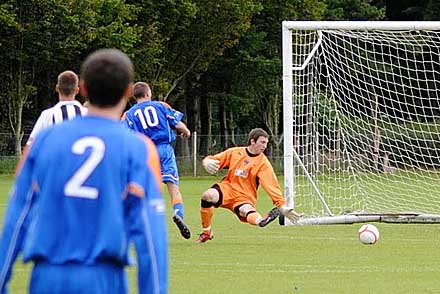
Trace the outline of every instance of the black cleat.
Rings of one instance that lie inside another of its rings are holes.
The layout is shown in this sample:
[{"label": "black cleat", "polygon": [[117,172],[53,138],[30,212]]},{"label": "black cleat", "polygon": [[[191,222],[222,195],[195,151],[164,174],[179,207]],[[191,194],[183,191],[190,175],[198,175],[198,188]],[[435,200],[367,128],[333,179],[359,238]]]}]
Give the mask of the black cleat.
[{"label": "black cleat", "polygon": [[181,217],[177,215],[174,215],[173,218],[174,223],[175,223],[179,230],[183,238],[188,239],[191,237],[191,233],[187,225],[186,225]]},{"label": "black cleat", "polygon": [[264,227],[266,226],[273,221],[277,219],[280,214],[280,211],[278,207],[276,207],[269,211],[269,212],[258,224],[259,227]]}]

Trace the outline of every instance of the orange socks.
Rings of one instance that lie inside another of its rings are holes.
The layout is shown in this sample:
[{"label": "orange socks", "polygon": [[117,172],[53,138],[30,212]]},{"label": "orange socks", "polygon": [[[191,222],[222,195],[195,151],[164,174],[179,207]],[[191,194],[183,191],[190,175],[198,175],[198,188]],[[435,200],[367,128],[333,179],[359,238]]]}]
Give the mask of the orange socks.
[{"label": "orange socks", "polygon": [[216,208],[212,207],[207,208],[201,207],[200,211],[202,226],[202,228],[210,228],[214,211],[214,209]]}]

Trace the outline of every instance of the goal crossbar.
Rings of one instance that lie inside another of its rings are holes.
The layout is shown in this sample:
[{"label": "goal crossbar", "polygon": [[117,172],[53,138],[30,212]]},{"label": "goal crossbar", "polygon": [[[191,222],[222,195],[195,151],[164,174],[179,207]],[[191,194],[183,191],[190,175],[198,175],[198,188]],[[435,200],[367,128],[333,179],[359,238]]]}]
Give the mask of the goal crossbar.
[{"label": "goal crossbar", "polygon": [[292,30],[352,30],[350,31],[359,30],[365,30],[363,31],[375,30],[438,30],[440,25],[440,21],[283,21],[282,24],[283,29]]}]

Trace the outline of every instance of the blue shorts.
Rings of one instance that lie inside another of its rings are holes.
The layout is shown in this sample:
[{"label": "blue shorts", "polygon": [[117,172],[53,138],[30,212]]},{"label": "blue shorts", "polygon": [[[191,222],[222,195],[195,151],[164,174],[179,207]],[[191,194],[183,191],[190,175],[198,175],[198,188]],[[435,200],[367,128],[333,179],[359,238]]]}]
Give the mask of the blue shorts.
[{"label": "blue shorts", "polygon": [[170,182],[179,185],[179,179],[178,170],[175,157],[174,150],[173,146],[169,144],[160,144],[156,146],[160,157],[161,169],[162,179],[164,183]]},{"label": "blue shorts", "polygon": [[124,294],[128,293],[127,279],[123,267],[109,264],[89,265],[66,264],[64,265],[52,265],[45,263],[38,263],[34,265],[30,282],[29,293],[34,294],[54,294],[58,293],[73,294]]}]

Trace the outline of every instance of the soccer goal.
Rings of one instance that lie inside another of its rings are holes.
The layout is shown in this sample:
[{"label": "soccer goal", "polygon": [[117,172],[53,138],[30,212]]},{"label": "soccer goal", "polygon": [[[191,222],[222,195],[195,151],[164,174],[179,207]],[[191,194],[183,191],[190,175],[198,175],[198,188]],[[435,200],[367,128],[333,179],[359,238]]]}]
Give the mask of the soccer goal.
[{"label": "soccer goal", "polygon": [[394,22],[368,21],[346,22],[286,21],[282,23],[283,43],[283,99],[284,131],[284,180],[287,205],[306,215],[299,224],[325,224],[363,222],[370,221],[440,223],[440,22]]}]

